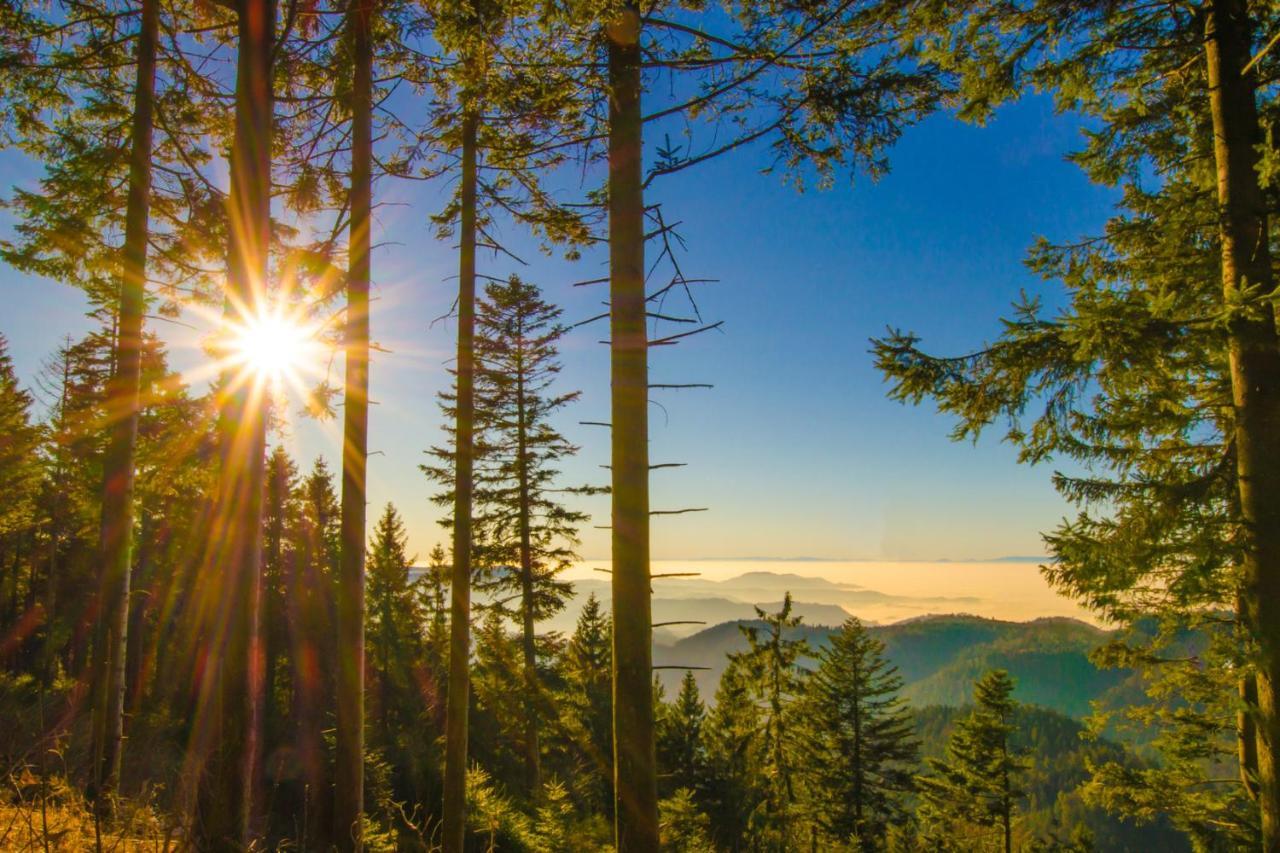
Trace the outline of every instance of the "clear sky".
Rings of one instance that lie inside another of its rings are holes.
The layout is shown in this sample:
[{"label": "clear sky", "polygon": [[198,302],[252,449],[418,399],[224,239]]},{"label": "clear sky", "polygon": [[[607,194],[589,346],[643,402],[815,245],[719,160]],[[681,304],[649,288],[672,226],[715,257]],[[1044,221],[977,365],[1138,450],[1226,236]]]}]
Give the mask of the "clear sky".
[{"label": "clear sky", "polygon": [[[891,155],[892,173],[878,182],[842,179],[832,191],[798,194],[775,175],[759,174],[767,152],[750,148],[654,183],[649,200],[662,201],[668,222],[678,220],[689,250],[680,258],[687,274],[721,280],[699,292],[701,312],[724,329],[652,353],[652,381],[714,382],[712,391],[653,392],[652,460],[688,462],[688,467],[654,472],[654,508],[709,507],[711,511],[654,520],[654,558],[808,557],[893,560],[967,559],[1043,553],[1039,534],[1068,511],[1049,485],[1050,468],[1021,468],[994,436],[976,446],[948,442],[948,419],[890,402],[868,353],[868,339],[891,325],[915,330],[939,351],[973,348],[998,330],[997,320],[1022,288],[1056,302],[1057,287],[1032,277],[1021,261],[1035,236],[1066,241],[1096,232],[1110,212],[1113,194],[1091,185],[1063,156],[1080,140],[1074,120],[1054,116],[1046,101],[1033,98],[1003,110],[987,128],[970,127],[941,115],[909,131]],[[375,232],[373,336],[390,352],[377,354],[373,365],[370,480],[371,519],[391,500],[407,519],[412,549],[422,557],[442,536],[428,483],[418,470],[424,448],[443,439],[436,400],[453,347],[451,321],[432,322],[449,311],[456,285],[453,247],[437,241],[427,217],[439,202],[437,189],[383,182],[376,191],[383,206]],[[63,335],[87,330],[83,297],[69,288],[0,269],[0,323],[23,380],[28,383]],[[583,451],[566,469],[567,482],[606,482],[607,431],[577,421],[608,419],[608,354],[601,324],[574,330],[563,345],[563,388],[584,392],[560,424]],[[528,241],[506,229],[530,266],[487,256],[480,270],[495,276],[517,270],[563,306],[571,323],[600,312],[601,288],[570,288],[569,282],[605,275],[603,251],[574,264],[539,256]],[[337,423],[317,424],[295,416],[283,437],[305,470],[319,453],[337,470]],[[202,356],[182,327],[160,325],[178,367],[191,368]],[[32,166],[11,154],[0,156],[0,187],[33,181]],[[608,557],[608,531],[584,529],[582,556]],[[607,524],[607,497],[584,501],[596,524]]]}]

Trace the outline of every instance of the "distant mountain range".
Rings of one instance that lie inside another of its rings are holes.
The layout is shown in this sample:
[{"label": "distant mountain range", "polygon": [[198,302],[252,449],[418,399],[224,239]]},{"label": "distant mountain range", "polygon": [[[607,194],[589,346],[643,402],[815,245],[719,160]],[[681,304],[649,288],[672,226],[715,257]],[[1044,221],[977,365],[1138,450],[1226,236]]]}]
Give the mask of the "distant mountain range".
[{"label": "distant mountain range", "polygon": [[[655,636],[665,642],[694,634],[706,627],[729,621],[756,618],[755,606],[776,611],[787,591],[792,594],[794,611],[810,624],[837,625],[863,608],[896,605],[916,611],[961,612],[980,601],[974,597],[897,596],[851,584],[787,573],[752,571],[721,581],[696,578],[659,578],[654,581],[653,618],[655,623],[686,623],[666,625],[656,629]],[[587,595],[593,594],[606,603],[609,599],[609,582],[605,579],[586,578],[574,581],[575,595],[569,606],[546,624],[550,630],[571,631]]]}]

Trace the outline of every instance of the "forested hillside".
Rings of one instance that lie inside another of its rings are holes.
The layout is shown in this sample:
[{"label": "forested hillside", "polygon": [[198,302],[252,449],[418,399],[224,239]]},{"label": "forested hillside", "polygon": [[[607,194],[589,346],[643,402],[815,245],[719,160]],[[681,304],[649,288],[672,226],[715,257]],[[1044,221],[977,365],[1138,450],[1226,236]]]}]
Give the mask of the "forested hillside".
[{"label": "forested hillside", "polygon": [[[1090,654],[1110,638],[1110,633],[1073,620],[1047,619],[1027,623],[1005,622],[966,616],[930,616],[891,625],[867,627],[867,632],[885,645],[885,657],[897,667],[904,683],[902,695],[918,708],[934,705],[959,706],[971,701],[973,683],[986,671],[1003,668],[1015,678],[1018,701],[1047,708],[1078,719],[1090,714],[1092,701],[1115,702],[1135,680],[1133,671],[1100,668],[1090,661]],[[655,644],[655,662],[707,668],[694,672],[700,687],[707,693],[713,692],[730,654],[742,651],[746,642],[737,622],[718,625],[670,644]],[[814,649],[826,646],[834,628],[806,624],[795,629],[795,637],[805,639]],[[663,672],[663,683],[671,690],[679,677],[679,672]]]}]

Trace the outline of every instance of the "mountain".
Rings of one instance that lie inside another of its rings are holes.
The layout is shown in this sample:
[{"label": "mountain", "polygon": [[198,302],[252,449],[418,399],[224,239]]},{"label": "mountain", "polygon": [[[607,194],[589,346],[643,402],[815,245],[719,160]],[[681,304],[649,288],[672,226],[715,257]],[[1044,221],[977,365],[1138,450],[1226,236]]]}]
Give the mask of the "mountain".
[{"label": "mountain", "polygon": [[[1123,688],[1133,675],[1125,671],[1100,670],[1089,661],[1088,654],[1105,640],[1107,632],[1082,622],[1064,618],[1041,619],[1028,622],[1012,622],[962,615],[922,617],[889,625],[868,627],[869,632],[885,644],[886,657],[897,666],[904,681],[903,695],[913,706],[942,705],[958,706],[970,702],[974,681],[990,668],[1006,668],[1017,682],[1015,697],[1021,702],[1044,706],[1074,718],[1090,713],[1090,702]],[[694,673],[700,688],[710,698],[730,653],[744,650],[747,645],[737,622],[722,623],[671,643],[654,643],[654,665],[707,667]],[[816,648],[825,645],[832,627],[804,625],[794,631]],[[671,690],[682,675],[679,669],[661,670],[664,683]]]}]

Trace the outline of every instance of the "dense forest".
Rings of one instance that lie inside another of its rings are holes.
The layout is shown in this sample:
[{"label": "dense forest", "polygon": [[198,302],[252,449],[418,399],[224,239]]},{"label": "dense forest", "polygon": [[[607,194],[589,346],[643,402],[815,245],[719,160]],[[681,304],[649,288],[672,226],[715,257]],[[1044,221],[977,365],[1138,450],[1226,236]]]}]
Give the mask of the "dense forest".
[{"label": "dense forest", "polygon": [[[51,342],[40,376],[26,384],[0,340],[0,849],[800,851],[1280,850],[1280,346],[1276,323],[1280,4],[1269,0],[760,0],[756,2],[438,0],[0,0],[0,154],[23,164],[23,183],[5,190],[0,258],[14,273],[79,288],[91,306],[92,333]],[[678,214],[652,202],[651,184],[684,180],[704,162],[742,150],[798,191],[886,173],[893,144],[932,114],[977,124],[1026,94],[1044,95],[1085,129],[1079,149],[1061,152],[1120,200],[1102,232],[1072,243],[1036,242],[1025,262],[1064,296],[1055,310],[1029,297],[969,352],[937,355],[915,334],[892,328],[870,346],[896,400],[934,403],[963,441],[996,431],[1026,464],[1061,463],[1053,484],[1079,512],[1046,534],[1048,582],[1092,611],[1105,629],[1061,619],[1015,624],[952,615],[885,625],[804,625],[791,600],[668,643],[652,611],[650,520],[704,508],[650,502],[650,475],[685,463],[649,457],[649,409],[667,393],[708,386],[651,377],[649,354],[722,326],[698,305],[705,279],[687,272]],[[435,402],[443,439],[423,438],[421,472],[444,516],[439,546],[418,566],[398,507],[368,507],[370,366],[381,354],[370,310],[381,193],[412,181],[439,203],[413,212],[457,258],[449,288],[457,350],[438,366],[452,381]],[[564,336],[584,324],[604,339],[610,386],[609,437],[605,482],[575,483],[563,473],[578,449],[559,427],[579,396],[561,377]],[[565,574],[590,523],[610,530],[609,596],[577,602]],[[293,398],[333,426],[335,462],[292,458],[279,437]],[[534,282],[512,273],[515,233],[582,273],[559,283]],[[212,327],[196,373],[173,368],[164,323],[187,319]],[[596,289],[604,313],[567,318],[556,297],[569,285]],[[578,499],[607,493],[611,517],[590,519]],[[592,251],[608,261],[605,275],[572,265]],[[572,631],[550,629],[573,605]]]}]

